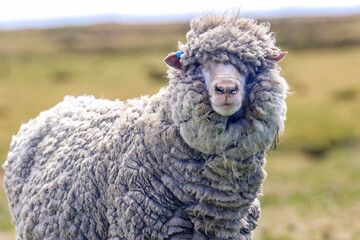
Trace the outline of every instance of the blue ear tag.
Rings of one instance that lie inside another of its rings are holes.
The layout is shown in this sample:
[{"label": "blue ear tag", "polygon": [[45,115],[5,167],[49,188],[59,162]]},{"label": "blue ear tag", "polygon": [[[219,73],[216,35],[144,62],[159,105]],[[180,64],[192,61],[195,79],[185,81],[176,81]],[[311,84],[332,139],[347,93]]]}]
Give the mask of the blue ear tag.
[{"label": "blue ear tag", "polygon": [[181,51],[180,51],[176,52],[177,59],[178,57],[180,60],[180,56],[184,53]]}]

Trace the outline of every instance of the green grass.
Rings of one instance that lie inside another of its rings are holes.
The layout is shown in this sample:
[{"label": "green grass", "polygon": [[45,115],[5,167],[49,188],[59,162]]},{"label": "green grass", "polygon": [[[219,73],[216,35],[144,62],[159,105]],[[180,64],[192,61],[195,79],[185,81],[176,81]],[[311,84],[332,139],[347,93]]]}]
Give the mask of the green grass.
[{"label": "green grass", "polygon": [[[360,47],[356,44],[360,27],[360,17],[327,19],[295,19],[274,21],[273,29],[278,33],[278,41],[289,54],[281,63],[283,76],[288,80],[293,94],[288,97],[288,114],[285,131],[280,148],[269,156],[267,166],[268,178],[264,185],[264,196],[260,198],[262,205],[262,216],[258,228],[255,233],[255,240],[346,239],[360,239],[360,232],[355,223],[360,217],[360,181],[359,143],[360,139],[360,83],[359,79]],[[176,50],[177,41],[185,42],[185,33],[188,29],[188,24],[183,24],[148,26],[125,26],[108,24],[88,27],[70,27],[55,29],[0,32],[0,164],[5,161],[12,135],[16,134],[21,124],[38,115],[40,111],[48,109],[63,99],[65,95],[81,95],[86,94],[111,99],[126,99],[157,92],[159,88],[167,84],[166,68],[162,61],[169,52]],[[14,233],[3,188],[0,188],[0,240]],[[297,31],[312,37],[311,41],[306,37],[296,38]],[[326,29],[330,31],[313,34],[318,28]],[[0,170],[1,180],[4,170]]]},{"label": "green grass", "polygon": [[360,152],[358,146],[348,146],[331,152],[326,159],[320,160],[310,159],[307,155],[295,153],[285,154],[280,152],[271,156],[267,164],[268,178],[264,185],[264,196],[260,198],[262,205],[262,216],[259,223],[259,227],[255,232],[255,240],[285,239],[294,240],[306,239],[310,240],[333,239],[355,240],[360,238],[360,231],[356,224],[360,216],[360,192],[359,171],[360,163],[358,159]]},{"label": "green grass", "polygon": [[[360,135],[360,128],[357,123],[360,116],[360,93],[359,72],[358,68],[354,67],[360,64],[360,48],[350,48],[313,50],[291,51],[282,64],[283,72],[291,87],[293,94],[288,99],[288,120],[286,123],[287,128],[283,140],[284,148],[312,148],[321,147],[326,148],[330,146],[330,142],[335,142],[341,144],[350,139],[358,139]],[[351,93],[350,97],[343,96],[339,98],[339,92],[345,94],[350,91]]]}]

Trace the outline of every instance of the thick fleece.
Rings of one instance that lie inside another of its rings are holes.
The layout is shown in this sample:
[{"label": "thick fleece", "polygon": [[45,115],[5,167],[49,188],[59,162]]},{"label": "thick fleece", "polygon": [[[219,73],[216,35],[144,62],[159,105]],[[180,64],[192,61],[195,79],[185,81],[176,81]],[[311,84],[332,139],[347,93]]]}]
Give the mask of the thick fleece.
[{"label": "thick fleece", "polygon": [[[261,186],[266,176],[264,169],[266,152],[283,130],[286,111],[285,99],[288,87],[286,81],[280,76],[276,58],[280,51],[275,45],[268,25],[258,24],[252,19],[239,19],[236,14],[229,16],[208,15],[192,20],[186,44],[179,44],[178,48],[184,52],[180,60],[183,70],[169,68],[168,73],[170,81],[169,86],[162,89],[154,96],[124,101],[110,101],[87,96],[77,97],[67,97],[60,103],[22,126],[18,134],[13,138],[5,167],[4,184],[17,234],[17,239],[111,239],[115,240],[154,239],[229,239],[243,240],[251,239],[260,214],[260,206],[257,198],[261,191]],[[246,78],[246,95],[241,109],[232,116],[222,116],[212,110],[201,69],[201,64],[208,61],[233,64]]]}]

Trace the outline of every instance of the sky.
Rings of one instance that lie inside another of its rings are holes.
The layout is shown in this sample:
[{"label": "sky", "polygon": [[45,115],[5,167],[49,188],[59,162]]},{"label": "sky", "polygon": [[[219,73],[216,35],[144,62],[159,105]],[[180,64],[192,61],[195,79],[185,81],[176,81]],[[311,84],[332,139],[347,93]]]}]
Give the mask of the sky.
[{"label": "sky", "polygon": [[157,16],[188,15],[210,11],[220,12],[230,9],[240,9],[241,13],[261,11],[267,11],[283,9],[293,9],[300,8],[305,9],[318,8],[331,8],[336,11],[339,8],[343,8],[360,7],[360,0],[208,0],[204,1],[190,0],[182,0],[178,1],[168,0],[144,0],[142,1],[136,0],[61,0],[0,0],[0,24],[23,21],[45,21],[51,19],[59,19],[79,17],[86,17],[98,15],[116,14],[126,16]]}]

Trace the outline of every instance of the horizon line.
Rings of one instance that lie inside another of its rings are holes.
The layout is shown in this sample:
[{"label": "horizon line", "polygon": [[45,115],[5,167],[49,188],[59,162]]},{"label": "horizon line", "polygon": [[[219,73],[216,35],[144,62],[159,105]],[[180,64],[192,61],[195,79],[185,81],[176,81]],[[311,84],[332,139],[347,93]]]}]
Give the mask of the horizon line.
[{"label": "horizon line", "polygon": [[[113,13],[107,13],[84,16],[74,16],[43,19],[23,19],[11,21],[0,21],[0,31],[11,31],[31,29],[39,29],[54,28],[76,26],[86,26],[110,23],[114,23],[128,25],[166,24],[187,22],[195,16],[204,14],[204,12],[191,12],[193,13],[188,13],[172,15],[167,14],[151,15],[128,15]],[[240,15],[243,17],[251,17],[261,19],[294,18],[323,17],[335,17],[348,16],[360,14],[360,5],[355,7],[351,7],[335,8],[331,7],[325,8],[311,8],[301,7],[303,8],[294,7],[282,8],[273,10],[251,11],[240,11]]]}]

